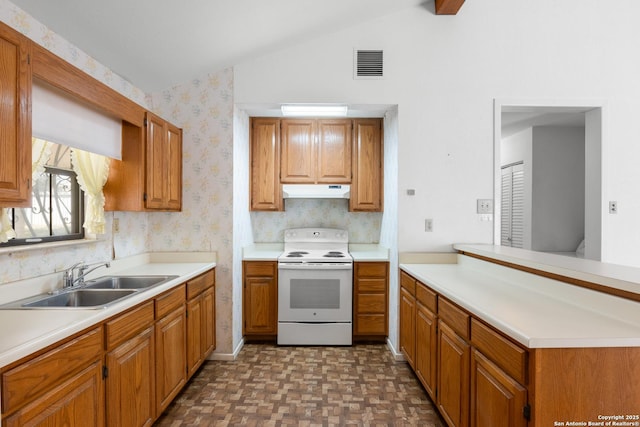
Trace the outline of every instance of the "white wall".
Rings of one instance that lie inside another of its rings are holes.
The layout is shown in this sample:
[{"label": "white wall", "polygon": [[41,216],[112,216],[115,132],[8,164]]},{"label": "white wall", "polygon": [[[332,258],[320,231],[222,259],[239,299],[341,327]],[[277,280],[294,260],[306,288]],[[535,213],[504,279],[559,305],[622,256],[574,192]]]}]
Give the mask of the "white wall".
[{"label": "white wall", "polygon": [[[640,33],[636,18],[640,11],[640,1],[618,0],[615,7],[596,0],[535,1],[515,0],[486,0],[481,2],[466,2],[457,16],[437,16],[432,13],[433,3],[386,17],[309,42],[296,47],[234,66],[235,100],[242,103],[315,102],[344,101],[354,103],[397,104],[399,124],[399,251],[447,251],[453,242],[492,242],[493,223],[480,221],[475,211],[476,198],[491,198],[493,191],[493,98],[550,99],[605,99],[608,106],[606,129],[610,143],[603,150],[603,198],[619,201],[620,213],[604,217],[604,241],[616,241],[605,247],[604,261],[640,265],[636,248],[640,246],[640,229],[634,225],[640,214],[640,191],[634,183],[640,182],[640,169],[636,166],[640,145],[632,143],[637,137],[636,120],[640,105],[640,58],[635,54]],[[385,80],[352,80],[352,51],[354,47],[381,48],[385,51]],[[434,233],[424,233],[424,218],[434,218]],[[416,188],[416,197],[405,196],[406,188]]]},{"label": "white wall", "polygon": [[531,249],[536,251],[557,252],[573,252],[584,238],[585,224],[585,128],[580,127],[535,126],[532,130],[533,139],[532,144],[532,167],[533,171],[532,188]]}]

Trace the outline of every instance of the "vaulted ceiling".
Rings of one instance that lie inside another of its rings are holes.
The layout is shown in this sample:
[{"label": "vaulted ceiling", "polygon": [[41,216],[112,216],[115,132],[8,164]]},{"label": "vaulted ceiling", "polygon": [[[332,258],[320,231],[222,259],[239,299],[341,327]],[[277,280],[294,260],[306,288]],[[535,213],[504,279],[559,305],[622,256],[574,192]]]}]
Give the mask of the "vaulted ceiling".
[{"label": "vaulted ceiling", "polygon": [[57,33],[146,92],[155,92],[184,82],[194,77],[234,65],[248,58],[268,53],[408,8],[423,7],[445,14],[455,13],[464,0],[438,0],[434,3],[429,0],[233,0],[58,0],[54,1],[32,0],[12,0],[12,2]]}]

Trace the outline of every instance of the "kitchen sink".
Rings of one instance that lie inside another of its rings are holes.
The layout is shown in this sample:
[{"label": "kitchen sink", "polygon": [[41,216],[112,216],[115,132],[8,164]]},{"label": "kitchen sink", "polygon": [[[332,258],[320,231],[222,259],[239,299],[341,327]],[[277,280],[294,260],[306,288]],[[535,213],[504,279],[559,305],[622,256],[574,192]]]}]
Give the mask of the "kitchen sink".
[{"label": "kitchen sink", "polygon": [[85,284],[84,289],[111,289],[134,290],[144,289],[167,282],[178,277],[176,276],[146,275],[148,276],[105,276],[94,280],[86,281]]},{"label": "kitchen sink", "polygon": [[136,292],[135,290],[107,290],[85,289],[76,289],[70,291],[52,295],[41,296],[37,299],[19,304],[12,308],[101,308],[109,305]]}]

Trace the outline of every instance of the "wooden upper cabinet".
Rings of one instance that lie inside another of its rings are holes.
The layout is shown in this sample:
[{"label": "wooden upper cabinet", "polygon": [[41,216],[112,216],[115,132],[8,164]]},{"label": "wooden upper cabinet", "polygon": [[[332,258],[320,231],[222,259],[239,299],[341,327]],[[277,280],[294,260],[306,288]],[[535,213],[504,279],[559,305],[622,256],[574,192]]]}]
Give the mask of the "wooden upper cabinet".
[{"label": "wooden upper cabinet", "polygon": [[351,120],[343,119],[284,119],[281,121],[282,127],[281,151],[282,155],[280,179],[282,183],[298,183],[302,184],[327,183],[338,184],[351,182]]},{"label": "wooden upper cabinet", "polygon": [[30,207],[31,197],[31,113],[30,109],[31,85],[31,70],[29,62],[29,55],[30,43],[25,37],[0,22],[0,206],[19,207]]},{"label": "wooden upper cabinet", "polygon": [[250,194],[250,211],[283,211],[283,203],[279,179],[280,165],[280,120],[273,118],[255,118],[251,120],[250,155],[250,183],[251,187]]},{"label": "wooden upper cabinet", "polygon": [[383,208],[383,158],[382,119],[354,119],[353,162],[353,177],[351,187],[351,193],[349,211],[362,211],[381,212]]},{"label": "wooden upper cabinet", "polygon": [[281,137],[281,162],[280,181],[283,183],[315,183],[316,181],[316,121],[311,119],[283,119],[281,123],[282,132]]},{"label": "wooden upper cabinet", "polygon": [[181,206],[182,145],[181,130],[148,111],[147,116],[147,155],[146,208],[150,209],[173,210],[180,210]]},{"label": "wooden upper cabinet", "polygon": [[182,199],[182,130],[152,113],[147,112],[145,128],[126,122],[122,123],[122,160],[112,160],[110,164],[109,177],[104,189],[106,202],[104,210],[131,211],[180,211]]},{"label": "wooden upper cabinet", "polygon": [[351,161],[351,130],[352,124],[351,120],[318,120],[317,174],[317,183],[351,183],[352,168]]}]

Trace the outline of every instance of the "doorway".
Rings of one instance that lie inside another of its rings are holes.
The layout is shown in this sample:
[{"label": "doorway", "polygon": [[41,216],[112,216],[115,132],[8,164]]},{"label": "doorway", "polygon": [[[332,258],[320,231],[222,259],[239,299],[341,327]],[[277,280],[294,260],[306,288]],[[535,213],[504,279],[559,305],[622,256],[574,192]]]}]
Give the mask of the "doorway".
[{"label": "doorway", "polygon": [[[495,100],[494,121],[494,188],[495,206],[500,207],[495,213],[494,244],[499,245],[508,245],[536,251],[551,252],[597,260],[601,260],[602,182],[601,148],[602,144],[602,115],[603,104],[599,102],[541,102],[505,100]],[[503,185],[504,180],[510,177],[513,186],[514,171],[521,187],[513,200],[513,190]],[[518,244],[512,244],[515,235]]]}]

